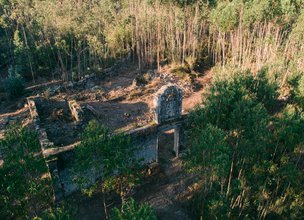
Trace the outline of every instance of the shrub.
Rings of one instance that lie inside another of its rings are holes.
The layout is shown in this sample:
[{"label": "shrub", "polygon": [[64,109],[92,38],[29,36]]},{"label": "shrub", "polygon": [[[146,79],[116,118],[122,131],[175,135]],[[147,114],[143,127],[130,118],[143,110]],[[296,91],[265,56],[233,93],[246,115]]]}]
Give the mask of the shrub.
[{"label": "shrub", "polygon": [[304,108],[304,75],[300,73],[299,73],[297,74],[296,74],[288,80],[288,88],[290,91],[290,96],[289,98],[291,102],[295,103],[301,107]]},{"label": "shrub", "polygon": [[[75,148],[75,159],[73,168],[75,172],[74,180],[86,194],[91,195],[98,189],[101,189],[104,199],[108,192],[116,192],[120,197],[123,202],[128,195],[141,179],[141,173],[139,172],[141,168],[140,159],[135,157],[136,150],[137,150],[136,146],[132,145],[130,138],[122,134],[113,134],[106,128],[95,120],[91,120],[83,132],[81,144]],[[102,178],[102,182],[98,181],[94,185],[91,176]],[[106,204],[103,209],[107,209]]]},{"label": "shrub", "polygon": [[23,79],[19,73],[17,73],[17,69],[12,67],[9,70],[9,76],[5,81],[5,90],[9,97],[12,98],[20,97],[23,94],[24,90],[24,84]]},{"label": "shrub", "polygon": [[217,6],[216,8],[211,11],[210,19],[213,24],[221,31],[229,31],[236,27],[238,25],[239,19],[239,14],[240,2],[236,1],[232,1],[227,3],[225,2],[220,2]]},{"label": "shrub", "polygon": [[140,220],[156,220],[157,218],[155,213],[152,207],[147,204],[138,205],[135,201],[134,199],[130,199],[129,201],[125,202],[122,206],[121,210],[114,208],[112,212],[111,220],[129,220],[133,219]]},{"label": "shrub", "polygon": [[51,181],[48,174],[48,169],[42,156],[37,134],[26,128],[17,125],[12,127],[6,132],[5,137],[0,143],[0,151],[4,157],[4,162],[0,170],[1,181],[0,182],[0,219],[30,219],[38,214],[45,209],[50,207],[52,203],[52,194]]},{"label": "shrub", "polygon": [[301,107],[304,108],[304,76],[303,74],[299,80],[299,83],[297,89],[296,98]]},{"label": "shrub", "polygon": [[[214,80],[213,85],[208,92],[204,104],[205,106],[202,112],[204,112],[204,118],[207,118],[209,123],[214,123],[221,128],[224,129],[232,128],[232,126],[240,126],[243,121],[245,124],[245,121],[248,115],[244,110],[248,110],[249,112],[256,111],[256,114],[266,115],[265,107],[269,111],[275,107],[278,95],[277,90],[277,85],[274,83],[270,83],[266,76],[265,71],[261,71],[254,77],[252,73],[248,72],[240,72],[223,77],[219,77]],[[240,118],[236,124],[231,122],[236,118]],[[241,118],[242,115],[245,118]],[[253,124],[255,122],[251,120]]]},{"label": "shrub", "polygon": [[[61,203],[59,206],[45,210],[42,214],[34,218],[33,220],[58,220],[62,219],[63,220],[71,220],[74,218],[72,217],[75,211],[69,207],[72,205],[70,204],[69,204],[65,206]],[[63,202],[66,203],[68,202]]]}]

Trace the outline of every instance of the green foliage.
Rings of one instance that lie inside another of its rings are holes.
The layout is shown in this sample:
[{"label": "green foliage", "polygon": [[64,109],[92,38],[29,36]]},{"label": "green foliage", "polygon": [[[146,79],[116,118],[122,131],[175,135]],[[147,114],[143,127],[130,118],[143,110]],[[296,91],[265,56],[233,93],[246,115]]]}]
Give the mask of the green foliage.
[{"label": "green foliage", "polygon": [[[271,82],[267,79],[265,69],[254,76],[249,72],[238,72],[235,74],[229,75],[225,75],[224,78],[220,76],[214,80],[214,84],[211,88],[205,102],[206,107],[204,108],[205,116],[213,123],[220,125],[223,129],[240,127],[242,125],[233,121],[238,117],[243,124],[243,119],[239,116],[249,117],[243,109],[250,109],[250,112],[254,108],[262,114],[266,114],[263,108],[270,110],[275,107],[278,95],[277,91],[277,85]],[[250,120],[254,123],[254,119]]]},{"label": "green foliage", "polygon": [[288,81],[288,87],[290,91],[290,95],[289,100],[294,103],[298,105],[300,106],[298,107],[304,108],[304,75],[300,73],[301,74],[294,74]]},{"label": "green foliage", "polygon": [[[196,137],[195,139],[190,139],[191,152],[193,152],[193,154],[188,155],[187,165],[190,169],[194,167],[194,171],[200,171],[207,179],[207,177],[211,178],[210,181],[218,180],[220,182],[221,177],[222,177],[229,171],[224,169],[228,168],[227,164],[229,161],[231,156],[231,150],[225,142],[225,137],[226,135],[224,131],[208,123],[204,128],[194,126],[191,130],[191,136]],[[208,174],[211,172],[213,175],[209,177]],[[208,158],[208,161],[205,160]]]},{"label": "green foliage", "polygon": [[303,109],[297,106],[288,105],[282,110],[276,109],[281,112],[274,115],[265,109],[274,107],[277,97],[275,87],[265,79],[265,73],[254,77],[248,74],[236,74],[229,80],[217,80],[207,96],[203,106],[190,113],[188,132],[189,148],[187,163],[192,170],[201,174],[204,184],[200,192],[194,198],[191,204],[194,208],[195,217],[202,216],[207,219],[246,218],[252,219],[263,218],[288,218],[292,216],[296,219],[302,217],[300,213],[304,211],[303,194],[304,189],[301,183],[303,179],[302,161],[304,144],[304,131],[303,127],[304,119]]},{"label": "green foliage", "polygon": [[67,220],[71,220],[73,219],[70,210],[63,206],[59,206],[57,207],[48,209],[43,212],[39,217],[35,217],[33,220]]},{"label": "green foliage", "polygon": [[21,76],[18,72],[18,67],[11,67],[9,70],[9,76],[5,81],[5,90],[9,97],[11,98],[15,98],[21,96],[24,92],[24,85],[23,80]]},{"label": "green foliage", "polygon": [[302,10],[297,20],[294,25],[289,37],[289,39],[294,45],[299,46],[303,45],[304,33],[303,27],[304,23],[304,10]]},{"label": "green foliage", "polygon": [[[280,41],[274,49],[284,53],[289,32],[302,27],[299,17],[303,12],[303,1],[299,0],[224,0],[148,0],[135,2],[126,0],[116,1],[109,0],[99,1],[87,1],[63,0],[60,5],[50,0],[43,2],[36,0],[30,1],[0,1],[0,65],[1,71],[6,71],[10,65],[22,65],[22,76],[28,78],[30,72],[33,78],[38,74],[62,74],[64,79],[71,80],[76,74],[78,78],[87,73],[88,68],[92,70],[101,70],[112,64],[116,60],[129,54],[138,59],[140,68],[147,66],[151,67],[157,63],[161,64],[161,60],[168,60],[182,63],[188,55],[198,60],[202,58],[202,51],[208,51],[209,59],[222,57],[225,61],[230,61],[232,50],[241,56],[240,66],[247,65],[246,59],[252,57],[252,62],[256,62],[260,68],[256,53],[263,44],[269,45],[265,41]],[[262,58],[267,60],[278,52],[266,47]],[[301,44],[300,38],[295,36],[295,42],[292,44]],[[265,39],[264,33],[271,32],[269,39]],[[223,53],[214,56],[218,51],[224,49]],[[289,59],[289,55],[284,54],[284,58]],[[298,25],[294,25],[297,20]]]},{"label": "green foliage", "polygon": [[147,204],[138,205],[135,201],[135,200],[131,198],[130,200],[124,203],[123,204],[120,211],[117,207],[112,210],[112,215],[110,219],[113,220],[156,220],[157,218],[155,213],[152,207]]},{"label": "green foliage", "polygon": [[210,17],[213,24],[215,24],[218,29],[225,32],[225,31],[229,31],[233,29],[237,26],[239,21],[239,17],[240,1],[233,1],[229,2],[220,2],[217,6],[211,13]]},{"label": "green foliage", "polygon": [[0,182],[0,219],[28,219],[33,217],[40,213],[45,209],[50,207],[52,203],[52,192],[51,183],[47,167],[42,156],[36,133],[31,132],[29,129],[18,126],[12,126],[5,134],[5,138],[0,143],[0,151],[4,159],[4,163],[0,170],[1,181]]},{"label": "green foliage", "polygon": [[130,139],[122,134],[111,134],[108,129],[94,120],[89,122],[83,133],[81,143],[75,150],[75,170],[77,175],[74,180],[79,183],[83,189],[87,189],[90,184],[90,177],[87,176],[88,171],[94,175],[100,177],[102,181],[101,187],[96,187],[102,189],[103,192],[115,190],[123,199],[139,180],[139,176],[137,172],[140,168],[139,164],[140,160],[135,157],[136,148],[131,144]]},{"label": "green foliage", "polygon": [[302,107],[303,109],[304,107],[304,75],[302,75],[300,79],[299,80],[299,81],[296,93],[296,100],[297,98],[299,103]]}]

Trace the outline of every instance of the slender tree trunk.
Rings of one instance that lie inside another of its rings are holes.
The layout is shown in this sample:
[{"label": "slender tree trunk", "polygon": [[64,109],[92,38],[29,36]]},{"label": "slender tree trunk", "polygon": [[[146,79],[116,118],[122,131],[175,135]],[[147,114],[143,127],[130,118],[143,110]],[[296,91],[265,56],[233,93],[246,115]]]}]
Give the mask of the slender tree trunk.
[{"label": "slender tree trunk", "polygon": [[26,34],[24,26],[22,24],[22,28],[25,42],[27,50],[27,54],[28,60],[29,63],[32,76],[33,83],[35,83],[35,75],[33,69],[31,60],[30,49],[28,43]]}]

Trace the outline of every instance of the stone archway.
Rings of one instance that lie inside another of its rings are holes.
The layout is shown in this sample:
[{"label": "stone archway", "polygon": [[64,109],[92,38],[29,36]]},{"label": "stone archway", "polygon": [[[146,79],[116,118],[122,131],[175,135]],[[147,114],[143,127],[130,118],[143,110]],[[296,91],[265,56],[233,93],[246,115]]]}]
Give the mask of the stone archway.
[{"label": "stone archway", "polygon": [[182,108],[182,91],[177,85],[173,84],[163,86],[155,95],[154,98],[154,121],[158,124],[157,143],[156,147],[157,155],[156,161],[159,162],[159,156],[158,154],[159,150],[159,140],[161,133],[170,130],[174,130],[174,143],[173,150],[175,153],[175,157],[178,157],[179,153],[180,144],[181,138],[180,140],[181,123],[177,120],[181,118]]}]

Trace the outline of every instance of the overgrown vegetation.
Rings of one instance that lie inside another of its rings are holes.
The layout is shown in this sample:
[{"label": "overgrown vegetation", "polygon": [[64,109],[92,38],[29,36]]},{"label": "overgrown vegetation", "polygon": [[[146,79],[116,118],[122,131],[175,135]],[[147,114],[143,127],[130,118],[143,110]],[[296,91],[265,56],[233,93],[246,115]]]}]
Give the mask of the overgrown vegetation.
[{"label": "overgrown vegetation", "polygon": [[97,73],[117,59],[128,56],[137,62],[140,69],[156,65],[160,67],[164,62],[195,65],[200,63],[202,68],[210,65],[210,61],[216,64],[225,65],[229,64],[235,67],[256,71],[265,66],[271,67],[283,82],[296,71],[303,72],[303,28],[304,6],[302,0],[234,0],[230,1],[222,0],[204,0],[182,1],[177,0],[163,1],[150,0],[94,1],[81,2],[72,0],[65,0],[60,2],[31,0],[27,1],[11,1],[3,0],[0,4],[1,15],[0,19],[1,71],[5,72],[10,65],[21,67],[23,77],[35,79],[40,75],[47,73],[53,77],[59,74],[66,80],[76,79],[87,73]]},{"label": "overgrown vegetation", "polygon": [[128,219],[144,220],[156,220],[157,218],[155,213],[152,207],[146,204],[139,205],[136,203],[134,199],[130,199],[129,201],[123,204],[121,210],[114,208],[112,212],[111,220],[124,220]]},{"label": "overgrown vegetation", "polygon": [[10,67],[9,71],[9,75],[7,79],[4,82],[5,90],[9,98],[14,98],[18,97],[22,95],[24,91],[24,83],[22,78],[20,74],[18,73],[18,69],[16,68]]},{"label": "overgrown vegetation", "polygon": [[[274,104],[278,102],[275,84],[269,82],[262,72],[256,75],[239,73],[229,76],[229,80],[217,79],[212,86],[203,103],[203,107],[199,107],[191,113],[189,121],[188,136],[189,143],[188,166],[193,172],[199,172],[204,183],[200,191],[195,196],[190,206],[195,218],[202,217],[208,219],[246,218],[253,219],[280,219],[285,218],[300,219],[304,210],[304,193],[303,183],[304,116],[303,109],[296,100],[291,104],[278,105]],[[270,110],[276,108],[275,114]]]},{"label": "overgrown vegetation", "polygon": [[53,193],[51,181],[45,161],[41,154],[40,148],[36,133],[31,132],[29,129],[16,125],[7,130],[5,137],[0,143],[0,152],[4,159],[4,163],[0,168],[0,174],[1,178],[0,185],[0,219],[30,219],[41,214],[46,208],[52,208],[53,202]]},{"label": "overgrown vegetation", "polygon": [[[145,85],[154,77],[154,73],[141,71],[146,68],[161,68],[168,64],[171,73],[191,83],[199,72],[203,72],[211,67],[214,80],[201,106],[191,112],[189,119],[187,167],[201,176],[203,184],[188,206],[193,218],[214,219],[301,219],[304,212],[303,160],[304,142],[304,0],[119,0],[86,1],[66,0],[56,1],[25,0],[0,0],[0,82],[8,97],[13,99],[24,95],[26,80],[32,80],[34,84],[39,77],[54,78],[76,81],[87,74],[100,73],[120,59],[128,58],[137,64],[140,73],[136,77],[137,85]],[[121,134],[114,134],[96,121],[91,121],[83,133],[81,143],[75,150],[74,181],[88,196],[99,191],[103,198],[104,213],[107,219],[156,219],[153,209],[147,205],[139,205],[129,198],[141,178],[140,159],[135,157],[136,150],[129,139]],[[9,129],[0,143],[0,154],[4,159],[4,163],[0,168],[0,218],[7,219],[29,218],[56,219],[67,219],[72,218],[66,208],[52,204],[53,191],[45,162],[42,157],[36,134],[25,128],[17,126]],[[120,197],[121,209],[114,208],[113,213],[108,213],[108,203],[115,194]],[[51,93],[48,87],[45,94]]]},{"label": "overgrown vegetation", "polygon": [[[103,195],[103,202],[106,218],[108,218],[107,203],[107,196],[114,191],[120,196],[123,206],[135,185],[139,182],[141,176],[140,171],[140,157],[139,159],[135,157],[136,149],[131,143],[128,137],[121,134],[111,134],[108,129],[103,126],[96,121],[91,121],[83,132],[81,145],[76,148],[75,155],[75,169],[76,173],[75,180],[85,193],[91,195],[95,192],[101,192]],[[101,179],[95,183],[94,177],[98,176]],[[129,203],[125,204],[127,208]]]}]

